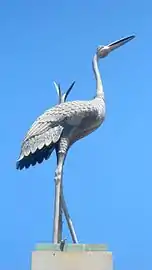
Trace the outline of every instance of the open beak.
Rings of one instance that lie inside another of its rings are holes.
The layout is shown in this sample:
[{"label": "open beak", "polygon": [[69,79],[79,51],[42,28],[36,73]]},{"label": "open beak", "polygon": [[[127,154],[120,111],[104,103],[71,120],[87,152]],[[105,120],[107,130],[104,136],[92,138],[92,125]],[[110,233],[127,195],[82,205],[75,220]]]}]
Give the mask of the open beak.
[{"label": "open beak", "polygon": [[130,41],[134,38],[135,38],[135,35],[131,35],[131,36],[126,37],[116,41],[107,45],[107,46],[109,50],[109,52],[110,52],[116,49]]}]

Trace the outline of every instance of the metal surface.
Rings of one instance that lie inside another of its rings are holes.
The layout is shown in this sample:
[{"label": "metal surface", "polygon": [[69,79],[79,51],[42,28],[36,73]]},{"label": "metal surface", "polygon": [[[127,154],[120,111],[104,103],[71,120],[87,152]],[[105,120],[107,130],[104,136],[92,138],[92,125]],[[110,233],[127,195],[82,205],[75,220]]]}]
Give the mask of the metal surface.
[{"label": "metal surface", "polygon": [[[105,118],[105,106],[104,91],[98,65],[99,59],[104,57],[112,51],[112,45],[108,46],[98,47],[97,51],[93,58],[92,65],[93,63],[93,69],[96,81],[96,95],[94,99],[87,101],[74,101],[61,103],[50,109],[45,112],[35,121],[25,137],[25,138],[22,144],[20,156],[17,162],[17,169],[28,168],[31,164],[33,167],[36,163],[40,163],[44,160],[47,160],[55,148],[57,153],[57,167],[55,173],[55,194],[56,198],[55,202],[54,229],[54,235],[53,239],[54,243],[59,243],[60,214],[61,188],[62,184],[63,168],[66,156],[70,147],[78,140],[88,135],[101,126]],[[115,44],[123,45],[126,43],[116,41]],[[128,41],[132,39],[129,36]]]},{"label": "metal surface", "polygon": [[118,48],[124,45],[128,42],[135,38],[135,35],[133,35],[120,39],[105,46],[101,45],[103,46],[98,46],[97,51],[99,58],[103,58],[109,54],[109,53]]},{"label": "metal surface", "polygon": [[65,102],[74,85],[75,83],[75,81],[74,81],[66,92],[63,94],[62,93],[61,89],[60,84],[58,84],[55,82],[54,81],[54,85],[56,89],[58,96],[59,100],[58,98],[58,104],[63,103]]}]

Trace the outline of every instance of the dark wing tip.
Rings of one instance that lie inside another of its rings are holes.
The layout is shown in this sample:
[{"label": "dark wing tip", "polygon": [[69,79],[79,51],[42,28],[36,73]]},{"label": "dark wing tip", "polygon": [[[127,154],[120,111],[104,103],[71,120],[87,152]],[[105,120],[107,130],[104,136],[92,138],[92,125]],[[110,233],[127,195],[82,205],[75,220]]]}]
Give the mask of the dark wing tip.
[{"label": "dark wing tip", "polygon": [[30,167],[31,166],[35,166],[37,162],[38,164],[42,163],[44,160],[48,160],[54,149],[54,145],[51,145],[48,147],[45,146],[40,150],[37,149],[35,153],[31,153],[27,156],[22,156],[22,158],[18,159],[16,163],[16,169],[18,170],[22,170],[23,168],[27,168],[26,169]]},{"label": "dark wing tip", "polygon": [[24,166],[22,164],[20,160],[16,162],[16,169],[19,170],[23,169]]}]

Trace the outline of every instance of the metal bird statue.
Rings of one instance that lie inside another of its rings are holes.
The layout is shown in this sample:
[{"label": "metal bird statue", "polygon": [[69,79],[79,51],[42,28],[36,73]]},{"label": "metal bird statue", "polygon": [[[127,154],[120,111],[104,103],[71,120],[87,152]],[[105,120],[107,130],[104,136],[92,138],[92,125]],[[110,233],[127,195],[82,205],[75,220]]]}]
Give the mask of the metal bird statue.
[{"label": "metal bird statue", "polygon": [[64,163],[69,149],[76,141],[88,135],[101,126],[105,118],[105,106],[104,91],[98,65],[99,59],[103,58],[109,54],[110,52],[136,37],[133,35],[119,40],[106,46],[99,46],[93,58],[92,63],[96,81],[96,96],[92,100],[86,101],[72,101],[61,103],[46,111],[35,121],[26,136],[22,144],[20,156],[17,162],[17,169],[27,168],[31,165],[33,166],[37,163],[41,163],[44,159],[47,160],[50,156],[54,149],[56,149],[58,155],[57,160],[57,167],[55,173],[55,199],[56,197],[54,216],[54,235],[53,239],[54,243],[58,243],[60,221],[59,217],[60,207],[62,180]]}]

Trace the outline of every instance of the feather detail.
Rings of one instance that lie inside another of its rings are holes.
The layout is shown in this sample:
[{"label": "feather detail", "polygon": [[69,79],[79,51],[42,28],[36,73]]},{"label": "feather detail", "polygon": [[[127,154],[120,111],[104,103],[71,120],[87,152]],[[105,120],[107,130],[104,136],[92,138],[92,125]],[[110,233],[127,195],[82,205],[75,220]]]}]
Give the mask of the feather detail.
[{"label": "feather detail", "polygon": [[43,134],[43,133],[32,137],[23,142],[22,147],[21,153],[16,165],[16,168],[19,169],[27,168],[31,165],[33,165],[33,167],[36,163],[40,163],[45,159],[47,160],[50,156],[54,149],[56,144],[60,138],[63,130],[63,127],[61,126],[57,126],[47,131]]}]

